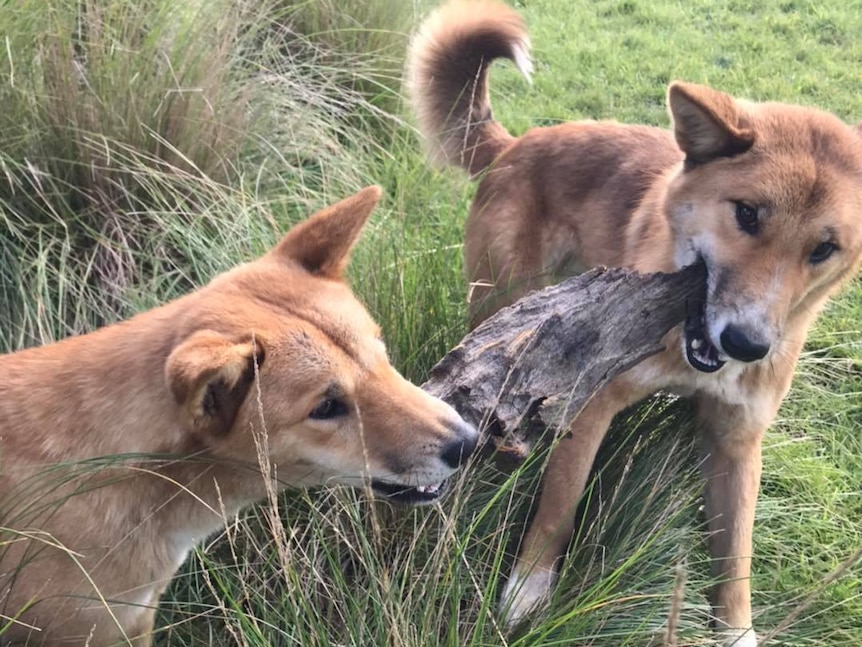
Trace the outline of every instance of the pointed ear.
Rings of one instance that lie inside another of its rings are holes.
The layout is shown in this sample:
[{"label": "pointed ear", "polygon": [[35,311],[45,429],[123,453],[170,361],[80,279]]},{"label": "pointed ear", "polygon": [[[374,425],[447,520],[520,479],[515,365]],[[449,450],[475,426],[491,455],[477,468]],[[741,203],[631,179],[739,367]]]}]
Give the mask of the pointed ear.
[{"label": "pointed ear", "polygon": [[746,119],[733,98],[726,94],[705,86],[680,82],[675,82],[670,85],[668,93],[668,106],[674,125],[674,132],[678,145],[686,155],[686,161],[692,163],[703,163],[721,157],[730,157],[747,151],[755,142],[755,132],[745,123]]},{"label": "pointed ear", "polygon": [[180,408],[184,426],[192,432],[204,436],[222,436],[228,433],[233,425],[237,411],[246,397],[255,375],[255,361],[259,367],[263,362],[263,351],[261,345],[250,342],[235,343],[217,332],[205,330],[196,333],[173,350],[166,363],[165,373],[168,386]]},{"label": "pointed ear", "polygon": [[305,221],[292,228],[269,254],[280,259],[288,259],[298,262],[311,273],[329,278],[340,278],[348,264],[350,252],[357,241],[364,225],[382,195],[382,189],[377,186],[371,186],[315,214]]}]

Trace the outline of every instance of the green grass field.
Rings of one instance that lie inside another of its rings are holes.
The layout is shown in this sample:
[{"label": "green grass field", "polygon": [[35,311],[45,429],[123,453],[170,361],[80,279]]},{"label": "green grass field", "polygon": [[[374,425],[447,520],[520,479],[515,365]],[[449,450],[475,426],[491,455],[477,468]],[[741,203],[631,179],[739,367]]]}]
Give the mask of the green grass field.
[{"label": "green grass field", "polygon": [[[394,363],[415,382],[467,332],[460,240],[473,186],[457,171],[429,169],[399,93],[406,34],[432,4],[427,0],[263,0],[253,9],[239,1],[98,0],[107,10],[90,14],[59,0],[28,0],[0,13],[0,92],[5,98],[0,127],[0,348],[10,350],[93,329],[181,294],[230,266],[264,252],[292,222],[368,183],[381,183],[387,194],[353,259],[350,281],[383,327]],[[583,522],[548,610],[512,634],[499,626],[495,608],[538,484],[543,451],[512,475],[477,460],[443,504],[418,510],[394,509],[342,488],[293,493],[249,511],[205,543],[171,584],[159,612],[157,645],[634,646],[661,640],[679,573],[686,581],[678,633],[679,645],[709,645],[708,575],[694,441],[684,403],[657,398],[619,417],[582,510]],[[491,78],[496,117],[516,134],[534,126],[587,117],[668,126],[663,96],[672,78],[707,83],[745,98],[800,103],[831,110],[849,122],[862,119],[862,3],[789,0],[711,2],[526,0],[517,4],[529,23],[537,70],[531,86],[503,63]],[[821,317],[810,339],[793,388],[765,442],[763,489],[757,513],[753,583],[756,629],[770,646],[862,645],[862,563],[846,563],[862,541],[862,283],[858,277]]]}]

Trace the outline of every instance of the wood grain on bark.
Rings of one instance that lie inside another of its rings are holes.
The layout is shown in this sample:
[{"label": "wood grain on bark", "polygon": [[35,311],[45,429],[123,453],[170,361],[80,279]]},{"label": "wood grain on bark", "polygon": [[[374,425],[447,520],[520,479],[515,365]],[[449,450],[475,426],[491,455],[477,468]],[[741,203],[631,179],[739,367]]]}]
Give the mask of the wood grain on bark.
[{"label": "wood grain on bark", "polygon": [[546,428],[565,429],[596,391],[616,376],[663,349],[662,338],[670,329],[684,320],[693,302],[703,300],[706,274],[702,263],[674,273],[643,275],[627,270],[598,268],[532,294],[491,316],[470,333],[431,370],[430,378],[422,387],[452,405],[461,415],[492,439],[497,449],[516,459],[523,458]]}]

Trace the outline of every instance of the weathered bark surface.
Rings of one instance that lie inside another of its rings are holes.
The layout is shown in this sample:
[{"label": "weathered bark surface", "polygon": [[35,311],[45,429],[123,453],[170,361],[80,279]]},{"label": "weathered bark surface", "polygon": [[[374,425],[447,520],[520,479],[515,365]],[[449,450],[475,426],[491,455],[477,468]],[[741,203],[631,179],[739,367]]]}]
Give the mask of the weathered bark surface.
[{"label": "weathered bark surface", "polygon": [[530,295],[489,318],[468,335],[433,368],[424,389],[448,402],[467,420],[489,434],[499,450],[517,459],[523,458],[546,427],[564,428],[604,384],[644,359],[663,350],[661,339],[671,328],[685,319],[690,302],[702,300],[705,289],[705,271],[702,263],[671,274],[643,275],[620,269],[596,269]]}]

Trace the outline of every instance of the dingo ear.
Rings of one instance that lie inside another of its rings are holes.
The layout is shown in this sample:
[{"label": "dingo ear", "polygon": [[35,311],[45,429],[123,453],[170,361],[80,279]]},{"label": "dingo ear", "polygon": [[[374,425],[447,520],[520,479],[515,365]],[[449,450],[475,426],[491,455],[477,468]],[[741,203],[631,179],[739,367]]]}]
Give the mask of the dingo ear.
[{"label": "dingo ear", "polygon": [[346,268],[351,250],[357,241],[362,228],[381,197],[382,191],[379,186],[371,186],[317,213],[291,229],[281,240],[270,254],[276,257],[296,261],[311,273],[329,278],[340,278]]},{"label": "dingo ear", "polygon": [[755,132],[743,123],[744,119],[734,99],[726,94],[705,86],[680,82],[675,82],[670,85],[668,93],[668,107],[673,120],[675,137],[679,146],[685,153],[687,162],[702,163],[721,157],[729,157],[745,152],[754,144]]},{"label": "dingo ear", "polygon": [[251,342],[235,343],[215,331],[205,330],[196,333],[173,350],[167,361],[165,371],[167,383],[176,401],[181,406],[184,425],[193,433],[210,436],[224,436],[233,425],[238,408],[244,400],[255,375],[255,361],[260,366],[263,362],[262,347]]}]

